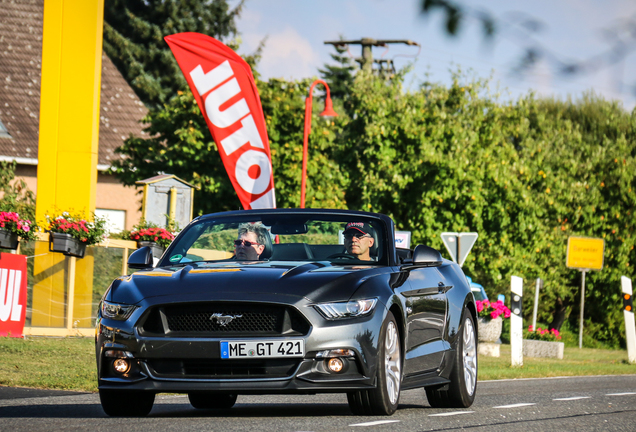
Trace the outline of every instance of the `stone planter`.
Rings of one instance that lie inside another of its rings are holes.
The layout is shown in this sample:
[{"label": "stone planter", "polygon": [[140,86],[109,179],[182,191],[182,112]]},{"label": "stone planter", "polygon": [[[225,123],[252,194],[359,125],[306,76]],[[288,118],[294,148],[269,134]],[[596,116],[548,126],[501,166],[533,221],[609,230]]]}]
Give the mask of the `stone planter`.
[{"label": "stone planter", "polygon": [[479,318],[477,323],[478,327],[478,354],[486,356],[500,357],[500,344],[497,342],[501,336],[503,319],[499,316],[498,318],[487,320],[483,318]]},{"label": "stone planter", "polygon": [[16,250],[18,246],[19,240],[18,235],[12,232],[5,229],[0,229],[0,248]]},{"label": "stone planter", "polygon": [[523,356],[532,357],[541,357],[550,358],[563,359],[564,349],[564,342],[534,340],[530,339],[523,339]]},{"label": "stone planter", "polygon": [[50,233],[49,242],[49,250],[53,252],[60,252],[67,256],[74,256],[80,258],[84,257],[86,249],[86,244],[74,238],[70,234],[60,233]]},{"label": "stone planter", "polygon": [[146,246],[150,247],[153,255],[153,258],[159,258],[163,255],[164,249],[163,247],[159,246],[156,242],[146,241],[137,241],[137,244],[138,248],[144,247]]}]

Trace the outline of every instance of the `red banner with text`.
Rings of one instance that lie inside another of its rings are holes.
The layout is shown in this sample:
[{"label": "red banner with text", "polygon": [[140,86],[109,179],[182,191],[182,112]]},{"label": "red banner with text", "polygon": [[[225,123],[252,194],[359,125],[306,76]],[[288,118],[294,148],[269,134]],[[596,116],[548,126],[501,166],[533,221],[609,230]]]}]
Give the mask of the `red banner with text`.
[{"label": "red banner with text", "polygon": [[23,337],[23,331],[25,322],[27,301],[27,275],[26,256],[4,253],[0,253],[0,336]]},{"label": "red banner with text", "polygon": [[213,137],[219,149],[224,166],[242,204],[245,209],[275,208],[275,192],[268,137],[260,99],[250,67],[242,58],[231,49],[219,41],[209,36],[197,33],[180,33],[165,37],[191,89]]}]

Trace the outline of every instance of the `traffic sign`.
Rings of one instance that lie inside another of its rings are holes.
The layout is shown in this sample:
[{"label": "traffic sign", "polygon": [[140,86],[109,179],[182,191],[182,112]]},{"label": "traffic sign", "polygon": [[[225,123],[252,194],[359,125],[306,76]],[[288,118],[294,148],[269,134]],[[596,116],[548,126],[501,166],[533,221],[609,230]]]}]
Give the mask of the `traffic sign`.
[{"label": "traffic sign", "polygon": [[462,266],[465,261],[478,237],[478,233],[471,232],[467,233],[443,232],[445,233],[441,233],[441,238],[450,255],[451,255],[452,260]]},{"label": "traffic sign", "polygon": [[601,270],[603,266],[604,250],[604,239],[596,238],[576,237],[572,236],[568,238],[566,261],[566,266],[570,268],[590,270]]}]

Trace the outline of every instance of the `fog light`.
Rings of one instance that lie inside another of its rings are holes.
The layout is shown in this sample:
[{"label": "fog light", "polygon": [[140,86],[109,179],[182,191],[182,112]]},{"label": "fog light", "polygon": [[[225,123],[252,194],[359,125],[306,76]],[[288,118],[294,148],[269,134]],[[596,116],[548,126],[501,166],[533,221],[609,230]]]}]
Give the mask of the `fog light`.
[{"label": "fog light", "polygon": [[113,369],[118,373],[123,374],[129,371],[130,365],[128,359],[119,358],[113,361]]},{"label": "fog light", "polygon": [[343,360],[339,358],[332,358],[328,360],[328,368],[333,372],[338,373],[342,371],[344,366]]}]

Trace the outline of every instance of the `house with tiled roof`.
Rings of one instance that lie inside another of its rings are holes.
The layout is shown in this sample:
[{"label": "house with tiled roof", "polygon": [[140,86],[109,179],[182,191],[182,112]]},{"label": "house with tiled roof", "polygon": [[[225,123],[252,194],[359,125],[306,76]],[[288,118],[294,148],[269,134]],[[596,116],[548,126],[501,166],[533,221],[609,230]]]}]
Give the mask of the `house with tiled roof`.
[{"label": "house with tiled roof", "polygon": [[[29,189],[37,193],[38,137],[44,0],[0,0],[0,160],[17,162],[16,176],[24,179]],[[124,186],[114,176],[107,174],[107,170],[118,155],[114,152],[130,134],[143,135],[142,126],[139,122],[145,115],[147,110],[108,57],[103,53],[102,64],[99,140],[96,195],[96,214],[108,217],[111,224],[115,229],[131,229],[141,218],[141,196],[137,187]]]}]

